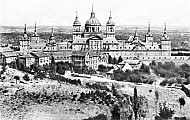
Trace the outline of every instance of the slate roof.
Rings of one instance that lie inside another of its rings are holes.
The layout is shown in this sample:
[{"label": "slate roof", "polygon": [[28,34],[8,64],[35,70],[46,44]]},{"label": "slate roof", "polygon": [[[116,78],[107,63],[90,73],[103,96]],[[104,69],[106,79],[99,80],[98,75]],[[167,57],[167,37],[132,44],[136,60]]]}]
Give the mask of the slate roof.
[{"label": "slate roof", "polygon": [[14,52],[6,52],[2,53],[3,56],[8,57],[14,57],[18,56],[18,53]]},{"label": "slate roof", "polygon": [[85,51],[72,51],[71,55],[74,56],[86,56],[87,52]]},{"label": "slate roof", "polygon": [[48,57],[49,55],[43,52],[35,52],[37,53],[32,52],[31,55],[35,56],[33,57],[39,57],[37,58],[44,57]]},{"label": "slate roof", "polygon": [[3,52],[1,53],[6,52],[13,52],[13,50],[9,47],[0,47],[0,52]]}]

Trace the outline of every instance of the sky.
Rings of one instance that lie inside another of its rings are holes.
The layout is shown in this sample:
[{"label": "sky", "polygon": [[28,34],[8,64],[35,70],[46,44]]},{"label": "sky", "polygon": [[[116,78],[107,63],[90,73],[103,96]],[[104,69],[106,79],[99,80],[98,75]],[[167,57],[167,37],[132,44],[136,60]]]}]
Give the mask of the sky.
[{"label": "sky", "polygon": [[112,17],[116,25],[147,25],[149,21],[153,25],[158,25],[160,26],[166,23],[170,26],[185,26],[190,27],[190,0],[0,0],[0,25],[13,26],[21,26],[26,23],[28,26],[32,26],[37,21],[37,25],[60,26],[72,26],[74,20],[76,15],[76,11],[78,11],[78,17],[83,27],[85,23],[90,17],[90,13],[92,10],[92,2],[93,6],[96,17],[102,25],[105,25],[109,17],[109,11],[112,10]]}]

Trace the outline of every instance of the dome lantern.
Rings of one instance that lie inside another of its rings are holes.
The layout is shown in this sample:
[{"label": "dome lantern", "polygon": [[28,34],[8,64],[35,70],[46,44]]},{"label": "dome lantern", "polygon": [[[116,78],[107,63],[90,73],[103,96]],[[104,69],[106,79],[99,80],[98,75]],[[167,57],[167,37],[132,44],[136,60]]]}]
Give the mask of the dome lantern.
[{"label": "dome lantern", "polygon": [[110,10],[110,14],[109,19],[106,24],[107,25],[115,25],[114,21],[112,19],[111,12]]},{"label": "dome lantern", "polygon": [[76,10],[76,14],[75,21],[74,20],[73,25],[81,25],[81,24],[78,19],[78,12]]}]

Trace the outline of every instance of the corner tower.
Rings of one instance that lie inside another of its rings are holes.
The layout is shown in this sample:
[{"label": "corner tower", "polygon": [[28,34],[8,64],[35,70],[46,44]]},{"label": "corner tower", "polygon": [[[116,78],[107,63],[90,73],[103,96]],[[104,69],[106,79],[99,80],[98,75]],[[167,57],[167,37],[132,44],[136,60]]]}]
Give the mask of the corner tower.
[{"label": "corner tower", "polygon": [[148,25],[148,30],[146,35],[145,36],[145,41],[146,43],[150,43],[153,42],[153,35],[151,34],[150,25],[150,21]]},{"label": "corner tower", "polygon": [[37,32],[37,30],[36,21],[35,23],[34,34],[32,35],[31,40],[31,41],[35,43],[39,43],[40,41],[38,40],[40,40],[39,36]]},{"label": "corner tower", "polygon": [[171,50],[171,41],[168,36],[166,30],[166,25],[165,23],[164,31],[161,41],[161,46],[162,50]]},{"label": "corner tower", "polygon": [[24,32],[23,36],[19,39],[19,45],[20,51],[25,52],[27,52],[30,48],[30,40],[28,36],[27,35],[26,24],[25,22]]}]

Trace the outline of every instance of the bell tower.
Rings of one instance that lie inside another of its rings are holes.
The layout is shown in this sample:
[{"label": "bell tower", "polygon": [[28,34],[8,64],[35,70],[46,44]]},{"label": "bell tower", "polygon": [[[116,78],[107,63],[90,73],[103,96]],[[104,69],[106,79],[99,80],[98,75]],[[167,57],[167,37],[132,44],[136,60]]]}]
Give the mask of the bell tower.
[{"label": "bell tower", "polygon": [[166,30],[166,25],[165,23],[164,32],[161,40],[161,44],[162,50],[171,50],[171,41],[168,36]]},{"label": "bell tower", "polygon": [[76,10],[76,14],[75,21],[73,23],[73,40],[75,40],[77,38],[81,38],[81,24],[78,19],[78,13]]},{"label": "bell tower", "polygon": [[109,19],[106,24],[106,36],[107,38],[114,37],[115,37],[115,24],[113,20],[112,21],[111,10],[110,13]]},{"label": "bell tower", "polygon": [[153,35],[151,34],[150,25],[150,21],[148,25],[148,30],[146,35],[145,36],[145,41],[146,43],[150,43],[153,42]]},{"label": "bell tower", "polygon": [[39,43],[40,41],[39,42],[40,39],[38,33],[37,35],[37,31],[36,22],[35,23],[34,34],[32,35],[31,40],[32,41],[36,42],[34,43]]}]

